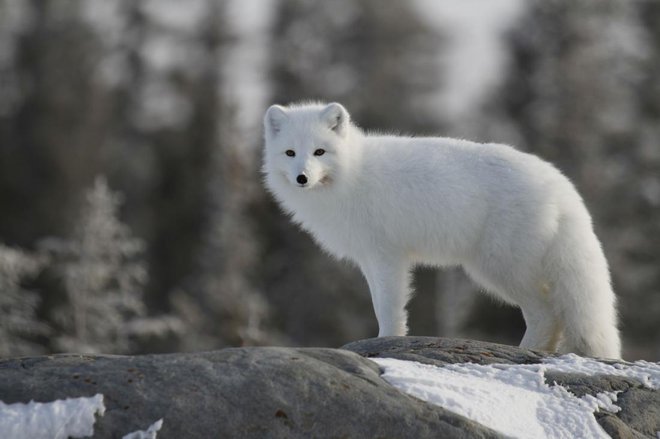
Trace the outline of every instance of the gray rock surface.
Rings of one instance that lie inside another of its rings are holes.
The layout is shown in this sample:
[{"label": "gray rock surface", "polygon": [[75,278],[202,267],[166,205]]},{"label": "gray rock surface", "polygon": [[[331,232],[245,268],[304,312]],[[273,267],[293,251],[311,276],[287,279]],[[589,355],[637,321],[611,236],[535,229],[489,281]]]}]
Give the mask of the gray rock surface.
[{"label": "gray rock surface", "polygon": [[[514,347],[468,340],[455,340],[426,337],[388,337],[350,343],[341,349],[291,348],[233,348],[213,352],[138,356],[96,356],[64,355],[4,360],[0,361],[0,399],[6,403],[37,401],[47,402],[68,397],[91,396],[99,392],[105,395],[106,414],[96,420],[96,438],[120,437],[132,431],[143,429],[161,417],[165,420],[157,438],[311,437],[354,438],[487,438],[501,437],[494,432],[465,418],[401,393],[379,377],[379,367],[368,357],[390,357],[438,365],[458,362],[521,364],[538,363],[547,355]],[[576,374],[546,373],[547,384],[559,383],[578,396],[606,391],[621,391],[617,403],[622,409],[619,413],[600,412],[595,415],[603,428],[614,438],[656,438],[655,432],[660,430],[660,392],[645,388],[635,380],[609,376],[590,377]]]},{"label": "gray rock surface", "polygon": [[[544,358],[556,354],[541,353],[504,345],[468,340],[447,339],[431,337],[384,337],[359,341],[345,345],[343,349],[350,350],[368,358],[373,357],[395,358],[436,365],[467,362],[479,364],[528,364],[539,363]],[[547,384],[558,383],[578,397],[588,394],[593,395],[603,392],[620,391],[616,404],[622,410],[614,414],[603,411],[596,413],[596,418],[605,431],[613,438],[657,438],[656,434],[660,429],[660,391],[648,389],[639,382],[621,377],[604,375],[596,376],[546,372],[545,379]],[[613,363],[609,359],[604,362]]]},{"label": "gray rock surface", "polygon": [[440,366],[447,364],[462,363],[468,362],[478,364],[524,364],[539,363],[545,357],[553,355],[546,353],[540,353],[511,346],[473,340],[451,339],[432,337],[383,337],[369,339],[353,342],[343,346],[342,349],[353,351],[365,357],[382,357],[413,361]]},{"label": "gray rock surface", "polygon": [[134,430],[143,429],[160,418],[165,419],[157,438],[207,438],[262,437],[404,438],[496,438],[497,434],[467,419],[400,393],[380,378],[377,365],[352,352],[329,349],[251,348],[235,348],[203,353],[141,356],[93,356],[65,355],[6,360],[0,361],[0,399],[6,403],[37,401],[45,402],[68,397],[92,396],[97,393],[104,394],[106,414],[96,420],[95,437],[104,438],[119,437]]}]

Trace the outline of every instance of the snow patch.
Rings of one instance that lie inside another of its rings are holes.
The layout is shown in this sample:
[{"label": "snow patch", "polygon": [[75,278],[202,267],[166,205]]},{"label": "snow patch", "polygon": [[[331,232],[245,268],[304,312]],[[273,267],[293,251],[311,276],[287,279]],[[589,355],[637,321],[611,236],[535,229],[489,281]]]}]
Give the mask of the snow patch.
[{"label": "snow patch", "polygon": [[548,386],[545,382],[544,375],[546,371],[573,373],[589,375],[614,375],[636,379],[648,387],[656,388],[660,387],[660,365],[642,361],[631,364],[608,364],[571,354],[548,360],[541,364],[519,365],[500,364],[480,365],[467,363],[448,365],[441,367],[388,358],[372,358],[383,370],[382,378],[400,390],[418,398],[457,413],[511,437],[538,438],[556,437],[561,438],[580,437],[609,438],[592,414],[600,409],[615,412],[621,410],[616,404],[617,392],[605,392],[578,398],[559,385]]},{"label": "snow patch", "polygon": [[94,430],[95,414],[104,415],[105,407],[103,403],[103,395],[98,394],[92,397],[69,398],[46,403],[41,403],[32,401],[26,404],[22,403],[6,404],[0,401],[0,438],[27,439],[65,439],[69,437],[75,438],[92,436]]},{"label": "snow patch", "polygon": [[141,430],[137,431],[124,435],[122,439],[156,439],[157,433],[161,428],[163,423],[163,419],[162,418],[150,425],[146,431]]}]

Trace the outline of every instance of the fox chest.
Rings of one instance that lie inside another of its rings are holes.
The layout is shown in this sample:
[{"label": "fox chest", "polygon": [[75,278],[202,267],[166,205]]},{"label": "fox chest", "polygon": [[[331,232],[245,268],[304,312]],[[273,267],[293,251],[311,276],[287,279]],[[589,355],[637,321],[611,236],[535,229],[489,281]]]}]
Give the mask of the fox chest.
[{"label": "fox chest", "polygon": [[347,258],[355,260],[371,239],[370,232],[361,218],[352,210],[337,208],[332,209],[329,205],[320,208],[307,210],[303,209],[294,212],[294,219],[301,224],[302,228],[311,234],[322,247],[338,258]]}]

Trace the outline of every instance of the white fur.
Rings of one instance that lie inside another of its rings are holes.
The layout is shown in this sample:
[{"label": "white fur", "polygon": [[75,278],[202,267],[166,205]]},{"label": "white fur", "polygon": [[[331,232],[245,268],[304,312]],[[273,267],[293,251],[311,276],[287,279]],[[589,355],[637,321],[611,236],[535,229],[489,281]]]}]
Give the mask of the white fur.
[{"label": "white fur", "polygon": [[[520,346],[540,350],[560,350],[593,356],[620,358],[620,344],[616,321],[615,303],[607,263],[583,202],[570,181],[548,162],[505,145],[485,144],[446,138],[419,138],[366,134],[351,123],[349,114],[340,104],[297,104],[289,107],[271,106],[265,116],[264,172],[266,184],[281,206],[330,253],[356,262],[368,281],[381,336],[407,334],[405,306],[410,296],[409,273],[415,263],[438,266],[462,265],[468,274],[488,292],[521,308],[528,327]],[[309,180],[304,187],[295,181],[301,173]],[[318,148],[328,151],[319,157],[313,154]],[[284,154],[288,149],[295,151],[295,158]]]}]

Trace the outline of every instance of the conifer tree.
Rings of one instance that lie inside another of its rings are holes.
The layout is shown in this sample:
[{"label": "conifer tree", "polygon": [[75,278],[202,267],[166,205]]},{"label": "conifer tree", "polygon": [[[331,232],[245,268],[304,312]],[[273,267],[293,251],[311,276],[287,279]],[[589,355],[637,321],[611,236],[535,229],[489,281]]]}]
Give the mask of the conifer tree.
[{"label": "conifer tree", "polygon": [[392,0],[385,3],[378,0],[341,0],[330,2],[319,2],[308,0],[283,0],[280,4],[275,16],[272,68],[274,79],[273,101],[282,104],[300,100],[318,99],[326,101],[339,101],[347,107],[354,118],[366,129],[407,130],[413,132],[437,130],[440,123],[429,109],[429,96],[440,87],[441,76],[437,62],[437,50],[443,39],[425,23],[412,3],[402,0]]},{"label": "conifer tree", "polygon": [[35,341],[35,337],[46,335],[49,329],[47,325],[40,321],[37,317],[37,311],[40,301],[38,293],[24,287],[23,283],[36,275],[43,265],[40,259],[26,252],[0,244],[0,357],[29,355],[43,352],[43,348]]},{"label": "conifer tree", "polygon": [[133,237],[127,226],[118,220],[118,211],[121,201],[120,195],[111,191],[103,177],[98,177],[94,185],[86,194],[86,201],[79,221],[70,240],[61,242],[55,247],[58,266],[67,295],[67,304],[56,311],[55,320],[63,329],[63,334],[57,338],[57,347],[62,350],[80,352],[126,353],[130,351],[132,346],[130,323],[146,314],[142,296],[147,274],[144,263],[140,258],[144,250],[143,240]]}]

